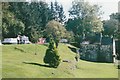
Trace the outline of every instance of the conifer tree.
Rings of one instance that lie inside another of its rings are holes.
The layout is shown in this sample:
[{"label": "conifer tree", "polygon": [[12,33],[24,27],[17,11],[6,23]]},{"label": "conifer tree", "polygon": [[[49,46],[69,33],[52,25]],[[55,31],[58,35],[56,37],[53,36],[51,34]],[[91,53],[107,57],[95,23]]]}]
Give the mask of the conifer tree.
[{"label": "conifer tree", "polygon": [[51,65],[49,66],[52,67],[57,68],[59,65],[61,60],[57,50],[55,46],[55,43],[53,39],[51,39],[49,45],[48,50],[47,48],[46,53],[44,59],[44,63]]}]

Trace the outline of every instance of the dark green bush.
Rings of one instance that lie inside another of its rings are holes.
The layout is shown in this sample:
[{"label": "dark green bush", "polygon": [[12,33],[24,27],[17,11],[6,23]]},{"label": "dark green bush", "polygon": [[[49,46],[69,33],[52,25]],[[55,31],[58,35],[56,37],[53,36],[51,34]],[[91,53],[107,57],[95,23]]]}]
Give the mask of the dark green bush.
[{"label": "dark green bush", "polygon": [[81,51],[80,58],[84,60],[92,61],[99,62],[113,62],[113,58],[112,55],[113,57],[112,52],[112,45],[104,45],[90,44],[86,45],[88,44],[81,44],[81,49],[80,47]]},{"label": "dark green bush", "polygon": [[118,69],[120,69],[120,65],[118,63]]},{"label": "dark green bush", "polygon": [[74,42],[69,43],[74,46],[79,48],[80,47],[80,43]]},{"label": "dark green bush", "polygon": [[120,60],[120,40],[118,40],[116,44],[116,45],[117,51],[116,49],[117,53],[117,59]]},{"label": "dark green bush", "polygon": [[44,56],[44,61],[45,63],[50,65],[52,67],[57,68],[59,65],[61,60],[57,50],[55,46],[55,43],[52,39],[49,44],[49,47],[46,51],[45,58]]}]

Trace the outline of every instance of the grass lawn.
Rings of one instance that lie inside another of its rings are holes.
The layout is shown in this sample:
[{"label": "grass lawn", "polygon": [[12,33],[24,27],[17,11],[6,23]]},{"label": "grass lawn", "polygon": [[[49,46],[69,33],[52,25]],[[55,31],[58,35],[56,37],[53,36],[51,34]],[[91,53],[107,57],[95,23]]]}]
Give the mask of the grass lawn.
[{"label": "grass lawn", "polygon": [[[90,62],[81,60],[78,62],[75,61],[74,56],[75,58],[75,53],[69,48],[67,47],[69,46],[73,47],[73,46],[65,44],[60,44],[58,48],[58,50],[61,56],[61,59],[69,60],[72,61],[68,63],[66,62],[61,62],[61,63],[58,68],[52,68],[45,66],[44,61],[43,63],[43,58],[45,54],[45,52],[47,48],[47,46],[43,45],[26,44],[24,45],[3,45],[2,48],[2,77],[5,78],[118,78],[118,68],[117,70],[113,63],[102,63]],[[36,52],[36,56],[35,54]]]}]

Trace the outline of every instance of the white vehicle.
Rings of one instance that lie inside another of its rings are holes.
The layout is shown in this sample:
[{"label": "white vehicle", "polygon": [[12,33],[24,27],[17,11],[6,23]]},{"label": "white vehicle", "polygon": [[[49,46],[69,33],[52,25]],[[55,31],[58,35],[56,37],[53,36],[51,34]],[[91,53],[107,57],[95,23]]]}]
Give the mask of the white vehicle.
[{"label": "white vehicle", "polygon": [[32,42],[30,42],[28,37],[26,36],[21,36],[22,38],[22,43],[25,44],[30,44]]},{"label": "white vehicle", "polygon": [[69,41],[66,39],[61,39],[60,42],[63,43],[67,43]]},{"label": "white vehicle", "polygon": [[17,38],[5,38],[2,43],[5,44],[17,44]]},{"label": "white vehicle", "polygon": [[[5,38],[2,43],[5,44],[17,44],[17,38]],[[21,40],[21,44],[30,44],[31,43],[28,38],[29,37],[24,36],[20,36],[22,37]]]}]

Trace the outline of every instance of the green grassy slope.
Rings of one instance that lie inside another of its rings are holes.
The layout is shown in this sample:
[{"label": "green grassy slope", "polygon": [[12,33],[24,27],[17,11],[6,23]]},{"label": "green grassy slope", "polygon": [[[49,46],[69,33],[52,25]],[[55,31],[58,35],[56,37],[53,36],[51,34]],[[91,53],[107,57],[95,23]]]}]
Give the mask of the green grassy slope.
[{"label": "green grassy slope", "polygon": [[[61,56],[61,59],[69,60],[72,61],[68,63],[66,62],[61,62],[61,63],[58,68],[52,68],[45,66],[44,61],[43,63],[43,58],[45,54],[47,47],[43,45],[25,44],[27,45],[3,45],[2,48],[2,68],[2,77],[5,78],[47,78],[45,77],[50,78],[117,78],[118,76],[118,71],[115,66],[111,63],[101,63],[89,62],[81,60],[77,63],[74,58],[75,57],[75,53],[71,51],[68,47],[68,45],[64,44],[60,44],[58,48],[58,50]],[[34,54],[36,53],[37,55]]]}]

